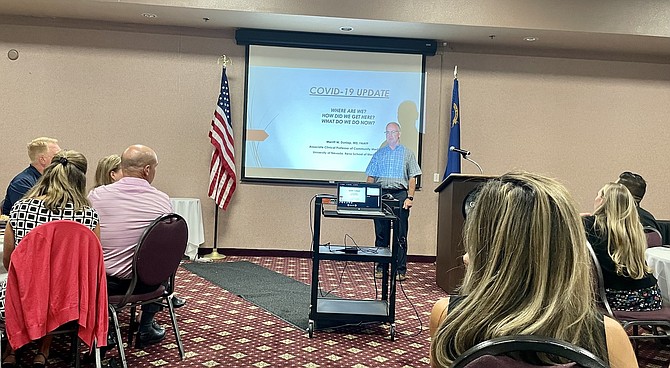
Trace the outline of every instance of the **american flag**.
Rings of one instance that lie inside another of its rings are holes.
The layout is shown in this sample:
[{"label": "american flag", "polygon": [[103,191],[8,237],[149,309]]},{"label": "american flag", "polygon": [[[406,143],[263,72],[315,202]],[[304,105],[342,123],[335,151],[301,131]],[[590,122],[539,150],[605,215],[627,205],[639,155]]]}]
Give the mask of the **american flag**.
[{"label": "american flag", "polygon": [[232,196],[236,188],[236,177],[234,155],[234,142],[230,111],[230,102],[228,81],[225,66],[223,69],[220,93],[209,133],[210,140],[214,149],[212,156],[210,167],[210,179],[208,195],[212,198],[219,207],[226,210]]}]

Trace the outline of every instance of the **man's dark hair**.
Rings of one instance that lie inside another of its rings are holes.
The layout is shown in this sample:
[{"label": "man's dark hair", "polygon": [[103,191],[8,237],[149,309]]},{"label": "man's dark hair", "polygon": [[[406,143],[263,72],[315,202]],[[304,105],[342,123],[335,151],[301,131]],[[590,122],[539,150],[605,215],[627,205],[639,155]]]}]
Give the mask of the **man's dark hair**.
[{"label": "man's dark hair", "polygon": [[639,174],[627,171],[625,171],[619,175],[617,182],[625,186],[631,193],[634,197],[635,201],[639,203],[643,198],[646,192],[646,182]]}]

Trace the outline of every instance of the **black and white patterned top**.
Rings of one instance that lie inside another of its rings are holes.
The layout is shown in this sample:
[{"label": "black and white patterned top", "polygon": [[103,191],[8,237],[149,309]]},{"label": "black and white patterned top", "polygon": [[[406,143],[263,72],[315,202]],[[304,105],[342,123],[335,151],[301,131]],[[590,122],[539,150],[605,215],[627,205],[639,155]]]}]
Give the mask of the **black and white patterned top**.
[{"label": "black and white patterned top", "polygon": [[18,246],[23,237],[31,230],[40,225],[51,221],[60,220],[71,220],[82,224],[93,230],[99,224],[99,218],[97,213],[93,208],[86,206],[80,211],[74,211],[74,207],[72,203],[68,203],[63,210],[53,212],[45,207],[43,200],[34,198],[28,198],[17,201],[11,209],[9,222],[14,232],[15,244]]}]

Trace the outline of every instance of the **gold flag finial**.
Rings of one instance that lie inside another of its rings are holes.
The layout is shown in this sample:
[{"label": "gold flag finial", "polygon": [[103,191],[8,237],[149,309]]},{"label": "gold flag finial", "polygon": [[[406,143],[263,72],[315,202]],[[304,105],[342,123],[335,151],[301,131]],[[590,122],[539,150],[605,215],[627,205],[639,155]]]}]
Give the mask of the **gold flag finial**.
[{"label": "gold flag finial", "polygon": [[220,66],[222,64],[225,69],[230,62],[232,65],[232,60],[229,58],[224,54],[225,55],[221,55],[218,59],[217,62]]}]

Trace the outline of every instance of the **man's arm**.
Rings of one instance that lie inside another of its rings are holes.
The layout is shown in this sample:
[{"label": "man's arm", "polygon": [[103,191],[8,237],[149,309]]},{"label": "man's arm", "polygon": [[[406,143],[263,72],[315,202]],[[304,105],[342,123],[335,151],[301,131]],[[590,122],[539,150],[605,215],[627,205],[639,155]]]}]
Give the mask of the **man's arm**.
[{"label": "man's arm", "polygon": [[10,201],[8,196],[4,198],[4,199],[2,202],[2,208],[0,208],[0,214],[9,216],[9,212],[11,211],[10,205]]},{"label": "man's arm", "polygon": [[2,212],[8,216],[11,210],[11,206],[19,200],[31,189],[34,184],[24,178],[20,180],[15,180],[11,182],[7,189],[7,195],[6,199],[10,202],[2,204],[7,211],[7,213]]},{"label": "man's arm", "polygon": [[415,193],[416,187],[416,177],[413,177],[409,179],[408,197],[409,196],[413,197]]},{"label": "man's arm", "polygon": [[5,215],[9,215],[13,204],[23,197],[23,195],[31,188],[22,188],[25,186],[20,186],[16,183],[11,183],[7,189],[7,195],[4,203],[3,204],[3,212]]},{"label": "man's arm", "polygon": [[[411,177],[408,182],[408,187],[409,185],[408,192],[408,198],[406,198],[403,204],[403,209],[408,209],[412,207],[413,203],[413,198],[415,193],[416,187],[416,177]],[[409,198],[412,197],[412,199]]]}]

